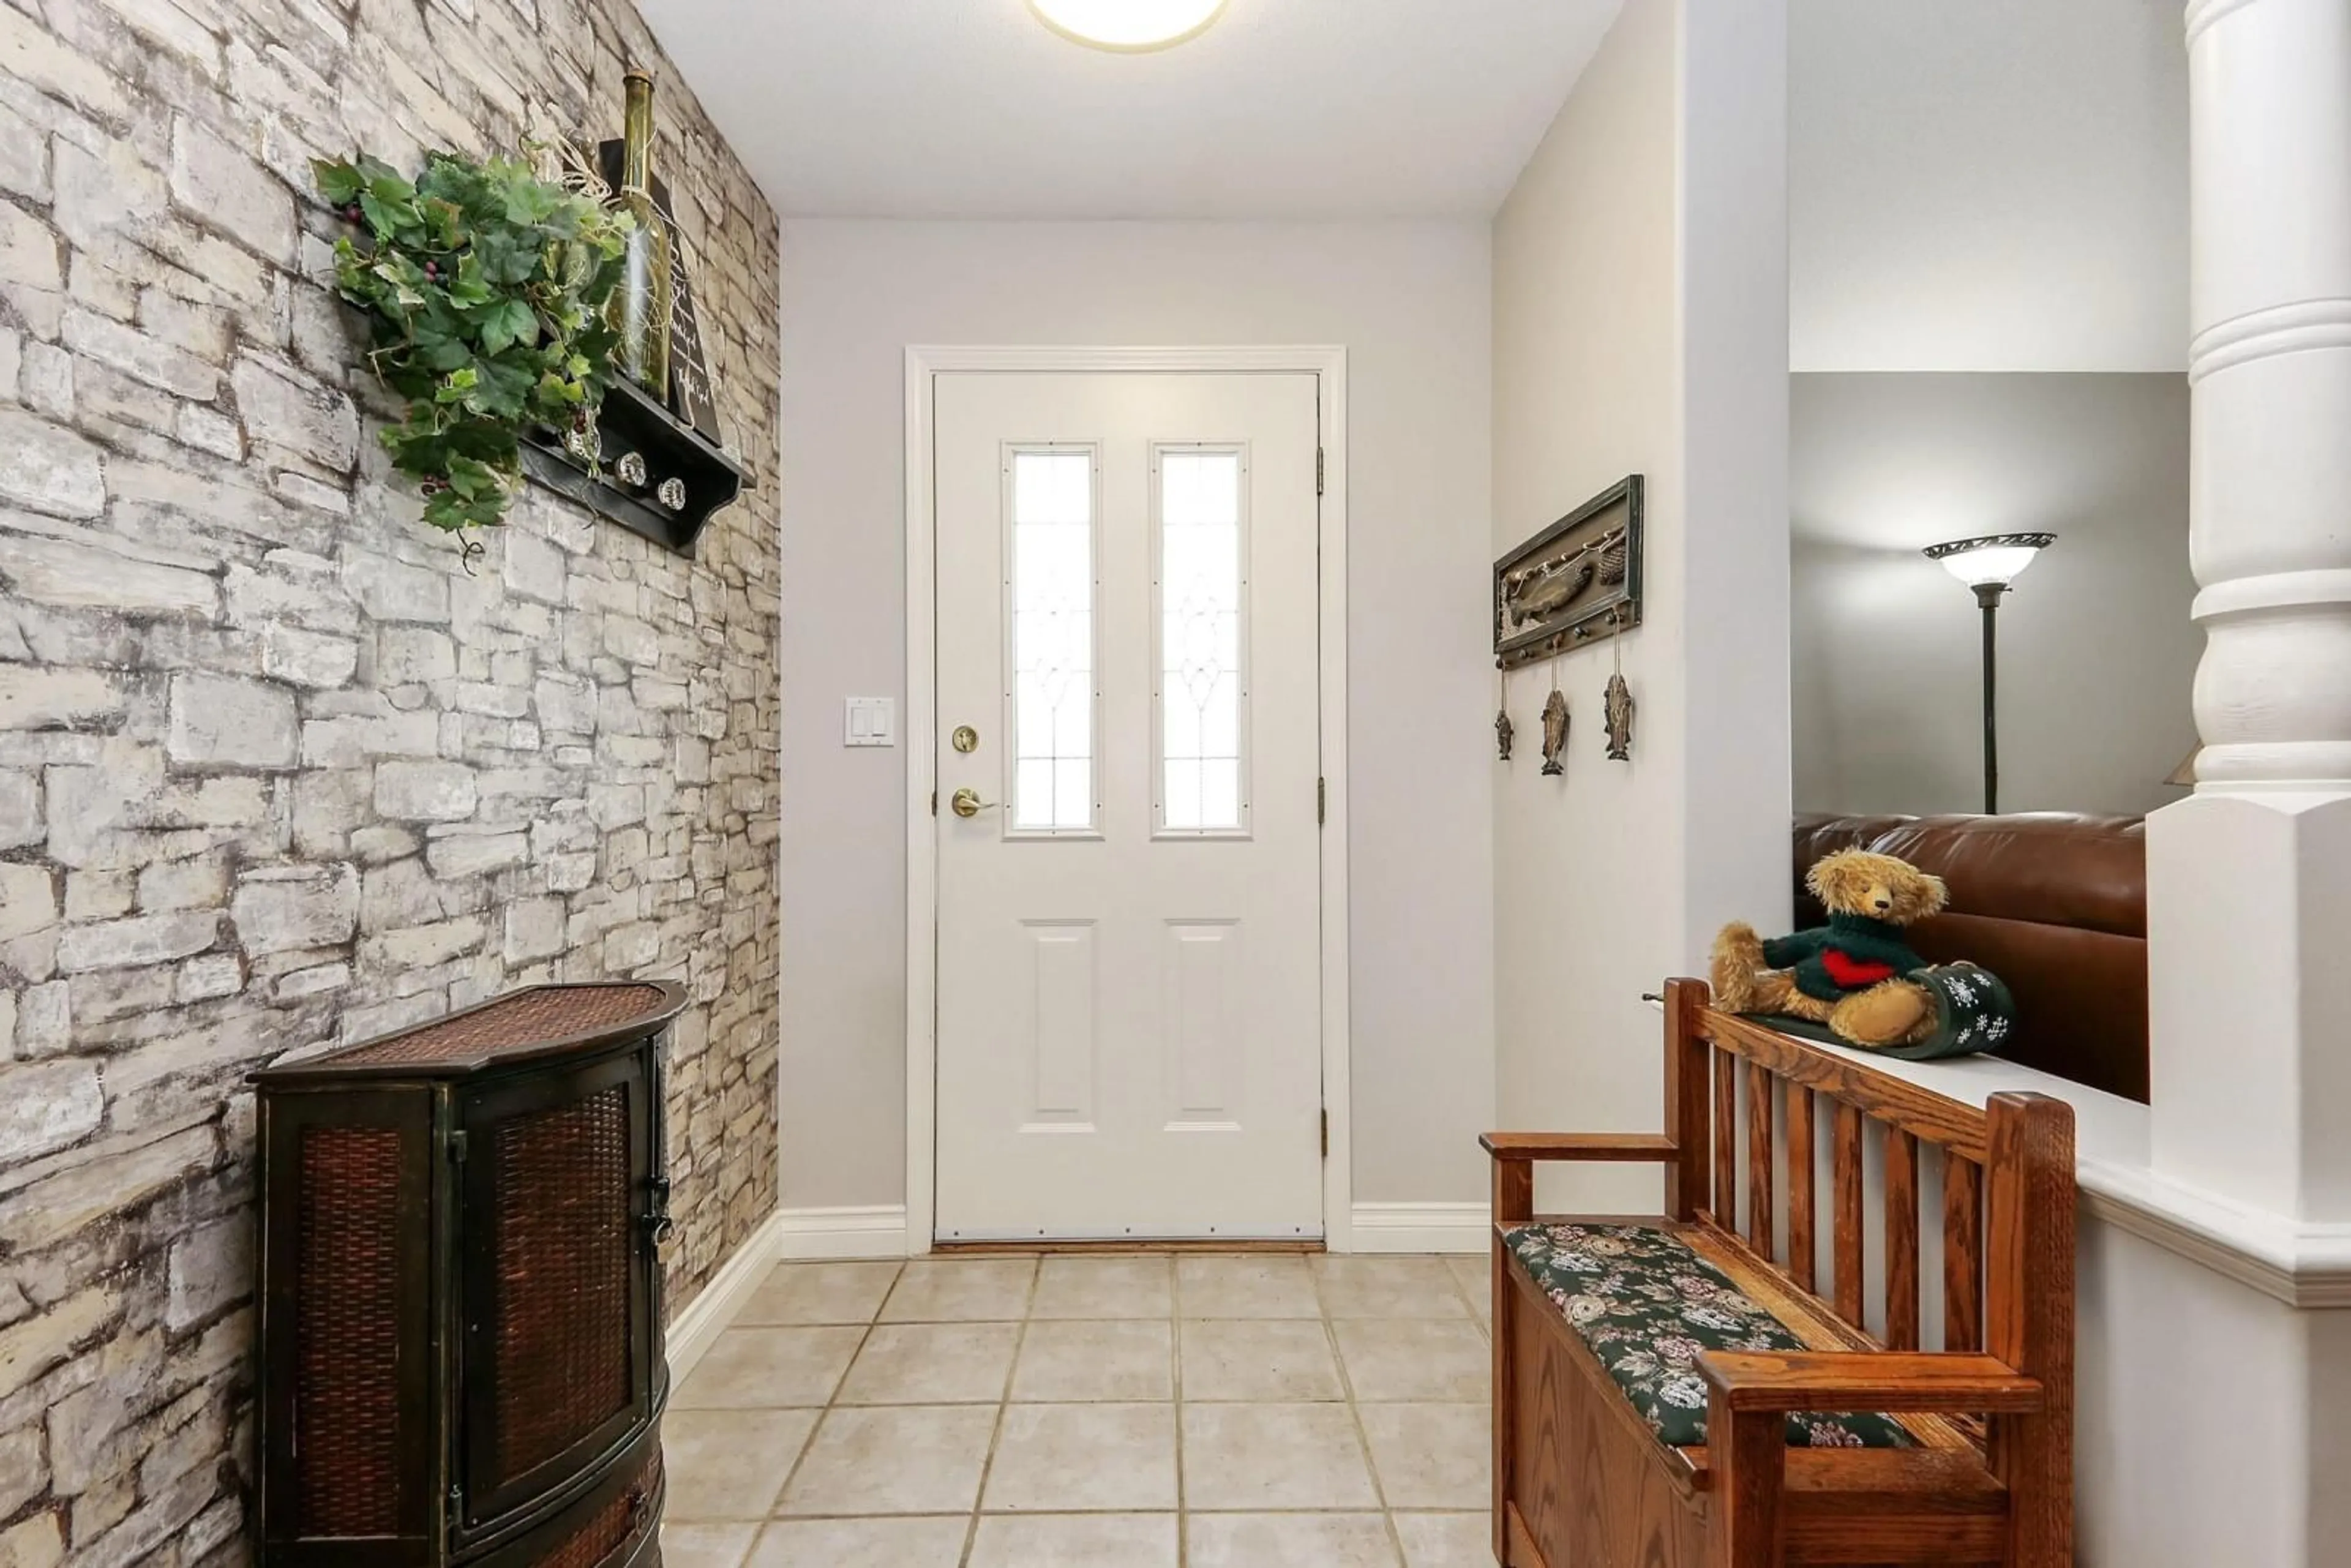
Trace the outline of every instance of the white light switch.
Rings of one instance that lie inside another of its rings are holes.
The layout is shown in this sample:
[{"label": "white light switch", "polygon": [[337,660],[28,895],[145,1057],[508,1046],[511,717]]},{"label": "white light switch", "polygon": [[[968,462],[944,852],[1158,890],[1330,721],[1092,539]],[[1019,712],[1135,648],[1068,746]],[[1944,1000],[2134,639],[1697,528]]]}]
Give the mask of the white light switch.
[{"label": "white light switch", "polygon": [[844,745],[849,747],[894,746],[894,700],[887,697],[848,697],[845,701]]}]

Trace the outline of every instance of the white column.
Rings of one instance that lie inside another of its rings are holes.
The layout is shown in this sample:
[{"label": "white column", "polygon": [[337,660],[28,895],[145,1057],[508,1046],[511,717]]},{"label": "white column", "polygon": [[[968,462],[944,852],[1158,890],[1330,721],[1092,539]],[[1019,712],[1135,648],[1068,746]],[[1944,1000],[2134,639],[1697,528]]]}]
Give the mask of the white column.
[{"label": "white column", "polygon": [[2145,1188],[2085,1228],[2078,1492],[2089,1568],[2208,1568],[2219,1563],[2323,1568],[2351,1562],[2351,1493],[2340,1482],[2348,1440],[2339,1391],[2351,1386],[2351,1312],[2335,1310],[2351,1221],[2351,0],[2195,0],[2185,8],[2190,84],[2193,615],[2209,634],[2193,695],[2203,749],[2195,794],[2148,819],[2147,840],[2153,1171]]},{"label": "white column", "polygon": [[2193,468],[2191,550],[2199,591],[2193,612],[2209,635],[2193,696],[2203,750],[2195,796],[2154,816],[2148,832],[2154,1159],[2158,1176],[2300,1227],[2351,1220],[2351,0],[2197,0],[2186,9],[2191,91]]}]

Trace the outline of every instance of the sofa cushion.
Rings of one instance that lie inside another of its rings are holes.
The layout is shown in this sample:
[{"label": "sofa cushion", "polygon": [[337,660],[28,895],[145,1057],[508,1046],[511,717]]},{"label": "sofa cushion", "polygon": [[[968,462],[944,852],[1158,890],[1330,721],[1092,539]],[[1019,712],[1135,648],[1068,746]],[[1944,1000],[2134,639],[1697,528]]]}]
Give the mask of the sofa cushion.
[{"label": "sofa cushion", "polygon": [[[1696,1362],[1706,1351],[1798,1352],[1810,1347],[1669,1230],[1633,1225],[1538,1223],[1505,1231],[1505,1244],[1546,1297],[1558,1308],[1660,1441],[1676,1448],[1706,1444],[1708,1395]],[[1896,1420],[1877,1414],[1807,1413],[1789,1416],[1786,1431],[1792,1447],[1902,1448],[1915,1442]]]}]

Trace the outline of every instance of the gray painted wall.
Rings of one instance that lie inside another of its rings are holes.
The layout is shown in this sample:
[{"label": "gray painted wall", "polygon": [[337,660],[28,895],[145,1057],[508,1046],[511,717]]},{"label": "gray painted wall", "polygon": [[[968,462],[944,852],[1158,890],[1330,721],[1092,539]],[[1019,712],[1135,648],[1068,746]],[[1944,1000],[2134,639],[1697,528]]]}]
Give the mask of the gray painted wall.
[{"label": "gray painted wall", "polygon": [[904,347],[912,344],[1344,344],[1350,351],[1349,818],[1353,1171],[1357,1202],[1458,1202],[1479,1197],[1486,1176],[1475,1139],[1493,1117],[1491,665],[1487,654],[1491,250],[1485,225],[1470,222],[1320,225],[793,221],[786,226],[783,310],[785,789],[796,821],[783,831],[783,1207],[885,1206],[903,1199],[906,1094],[904,791],[905,748],[843,750],[842,696],[904,693]]},{"label": "gray painted wall", "polygon": [[2147,812],[2183,793],[2161,783],[2195,743],[2189,694],[2203,638],[2189,620],[2189,394],[2179,374],[1821,373],[1792,377],[1795,804],[1800,810],[1933,812],[1980,810],[1980,618],[1968,591],[1917,552],[1938,540],[2039,528],[2060,536],[2008,597],[2000,614],[2001,809]]},{"label": "gray painted wall", "polygon": [[[1661,977],[1699,970],[1716,926],[1734,911],[1767,926],[1788,919],[1787,494],[1785,208],[1778,154],[1785,9],[1772,0],[1629,0],[1494,225],[1494,549],[1504,550],[1630,471],[1646,476],[1644,623],[1613,645],[1575,650],[1518,674],[1510,690],[1521,739],[1510,766],[1485,765],[1495,782],[1497,1077],[1502,1125],[1635,1130],[1659,1126],[1658,1016],[1639,999]],[[1656,1173],[1621,1166],[1547,1172],[1538,1197],[1545,1211],[1637,1212],[1658,1202]],[[1606,758],[1599,701],[1618,654],[1639,710],[1629,761]],[[1555,676],[1573,717],[1563,778],[1541,777],[1533,721]]]},{"label": "gray painted wall", "polygon": [[2180,371],[2187,365],[2189,151],[2187,63],[2180,4],[2169,0],[1799,0],[1788,7],[1792,369],[1799,372],[1930,371],[2105,372]]}]

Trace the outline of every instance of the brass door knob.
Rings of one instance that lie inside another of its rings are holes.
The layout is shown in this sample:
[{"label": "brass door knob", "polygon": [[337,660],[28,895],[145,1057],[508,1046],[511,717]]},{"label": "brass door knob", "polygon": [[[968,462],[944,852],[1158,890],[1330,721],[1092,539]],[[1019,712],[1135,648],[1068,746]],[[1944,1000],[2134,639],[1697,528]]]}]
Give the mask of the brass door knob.
[{"label": "brass door knob", "polygon": [[995,809],[997,803],[982,801],[975,789],[968,788],[956,789],[950,800],[950,808],[959,818],[969,819],[975,817],[982,810]]}]

